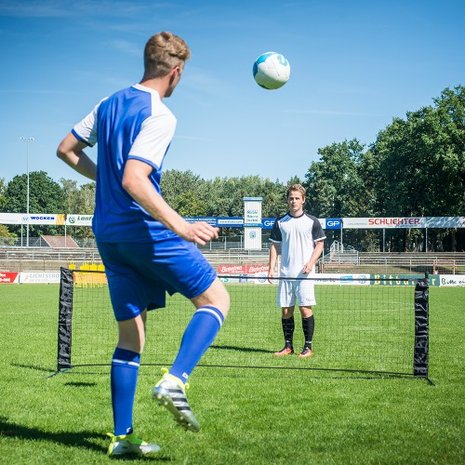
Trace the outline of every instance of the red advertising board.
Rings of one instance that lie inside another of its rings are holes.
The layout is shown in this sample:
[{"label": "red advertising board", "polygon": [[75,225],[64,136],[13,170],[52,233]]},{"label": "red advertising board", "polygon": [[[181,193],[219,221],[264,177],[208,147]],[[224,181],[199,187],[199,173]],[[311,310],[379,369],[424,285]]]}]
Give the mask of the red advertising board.
[{"label": "red advertising board", "polygon": [[268,273],[268,264],[247,264],[243,265],[231,264],[222,264],[217,267],[217,272],[221,275],[242,274]]},{"label": "red advertising board", "polygon": [[18,278],[19,274],[18,272],[0,272],[0,283],[9,283],[9,284],[18,282]]}]

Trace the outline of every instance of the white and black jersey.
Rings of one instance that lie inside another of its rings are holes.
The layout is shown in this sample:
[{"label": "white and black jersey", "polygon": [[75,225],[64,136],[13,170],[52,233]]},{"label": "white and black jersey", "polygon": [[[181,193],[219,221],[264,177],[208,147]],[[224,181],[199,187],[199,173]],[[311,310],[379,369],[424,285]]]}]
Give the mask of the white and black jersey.
[{"label": "white and black jersey", "polygon": [[304,212],[298,217],[293,217],[288,213],[281,217],[276,219],[271,232],[270,241],[281,244],[281,262],[280,275],[283,277],[299,277],[303,275],[302,271],[305,264],[309,261],[315,247],[315,243],[326,238],[322,226],[317,218]]}]

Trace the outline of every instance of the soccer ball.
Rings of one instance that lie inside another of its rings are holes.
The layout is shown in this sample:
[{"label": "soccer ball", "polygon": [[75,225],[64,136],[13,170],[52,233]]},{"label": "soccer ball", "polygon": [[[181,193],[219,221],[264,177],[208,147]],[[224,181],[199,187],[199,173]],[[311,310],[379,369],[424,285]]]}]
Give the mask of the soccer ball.
[{"label": "soccer ball", "polygon": [[253,68],[253,76],[258,85],[269,90],[277,89],[283,86],[288,80],[290,76],[290,65],[287,59],[281,54],[274,52],[266,52],[259,56],[254,63]]}]

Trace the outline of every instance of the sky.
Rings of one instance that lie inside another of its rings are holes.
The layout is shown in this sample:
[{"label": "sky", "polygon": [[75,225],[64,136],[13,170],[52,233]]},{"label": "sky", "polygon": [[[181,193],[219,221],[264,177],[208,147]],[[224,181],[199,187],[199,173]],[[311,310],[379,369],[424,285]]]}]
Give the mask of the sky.
[{"label": "sky", "polygon": [[[386,1],[274,0],[146,0],[46,0],[42,1],[0,0],[0,141],[0,175],[6,182],[27,171],[45,170],[53,180],[72,179],[82,184],[88,181],[55,157],[57,144],[102,98],[140,81],[143,70],[143,49],[148,37],[165,29],[184,37],[192,54],[174,94],[164,101],[177,117],[177,130],[164,164],[164,169],[190,170],[204,178],[256,175],[285,183],[295,175],[303,180],[312,162],[319,160],[318,149],[334,143],[356,138],[368,147],[395,117],[405,118],[407,112],[432,104],[444,88],[465,85],[465,0],[392,0]],[[271,91],[259,87],[253,80],[252,67],[256,58],[265,51],[276,51],[286,56],[291,66],[291,78],[283,88]],[[93,148],[87,152],[95,161],[97,150]],[[34,142],[26,143],[21,137],[34,137]]]}]

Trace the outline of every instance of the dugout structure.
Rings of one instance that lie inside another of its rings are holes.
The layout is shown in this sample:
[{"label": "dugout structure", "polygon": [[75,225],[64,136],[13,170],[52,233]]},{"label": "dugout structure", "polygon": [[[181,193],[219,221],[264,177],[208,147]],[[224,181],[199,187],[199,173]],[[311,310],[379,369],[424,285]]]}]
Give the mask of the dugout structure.
[{"label": "dugout structure", "polygon": [[[278,359],[272,354],[283,346],[281,311],[276,302],[277,286],[268,284],[265,277],[236,276],[220,276],[231,294],[231,310],[217,338],[198,366],[254,368],[332,370],[410,376],[428,379],[429,333],[429,292],[427,276],[390,279],[342,276],[337,278],[310,277],[314,281],[317,304],[314,308],[315,330],[313,345],[315,355],[309,359],[299,359],[296,355]],[[105,274],[97,271],[81,271],[62,268],[59,297],[57,371],[90,366],[109,366],[117,339],[117,325],[114,319]],[[185,328],[195,310],[191,302],[178,294],[167,298],[167,307],[149,312],[147,323],[147,339],[142,359],[142,365],[171,365],[175,357]],[[300,323],[300,314],[296,308],[295,317],[294,348],[298,353],[303,345],[303,334]]]}]

